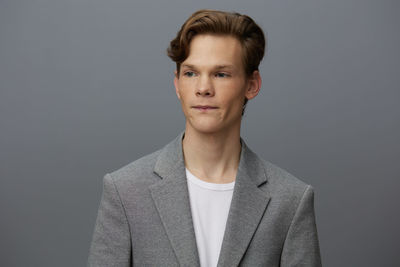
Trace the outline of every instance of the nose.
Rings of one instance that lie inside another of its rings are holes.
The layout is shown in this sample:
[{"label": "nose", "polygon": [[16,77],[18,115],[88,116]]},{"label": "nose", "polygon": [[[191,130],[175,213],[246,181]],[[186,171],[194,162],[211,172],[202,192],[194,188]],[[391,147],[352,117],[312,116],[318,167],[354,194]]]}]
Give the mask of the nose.
[{"label": "nose", "polygon": [[199,80],[198,78],[198,83],[196,87],[196,96],[213,96],[214,94],[214,90],[212,82],[210,78],[205,75],[202,75]]}]

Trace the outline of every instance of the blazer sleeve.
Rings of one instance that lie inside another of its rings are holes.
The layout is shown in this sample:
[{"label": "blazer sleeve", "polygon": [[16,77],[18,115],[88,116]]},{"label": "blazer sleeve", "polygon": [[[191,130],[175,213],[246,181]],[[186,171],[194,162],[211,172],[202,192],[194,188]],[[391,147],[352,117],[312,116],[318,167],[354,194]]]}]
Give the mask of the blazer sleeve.
[{"label": "blazer sleeve", "polygon": [[312,186],[308,185],[304,192],[287,233],[281,257],[281,267],[293,266],[322,267],[318,237],[315,219],[314,204],[314,191]]},{"label": "blazer sleeve", "polygon": [[87,266],[131,266],[131,241],[129,225],[127,219],[123,205],[113,180],[110,174],[106,174],[103,180],[103,191],[97,217],[90,249]]}]

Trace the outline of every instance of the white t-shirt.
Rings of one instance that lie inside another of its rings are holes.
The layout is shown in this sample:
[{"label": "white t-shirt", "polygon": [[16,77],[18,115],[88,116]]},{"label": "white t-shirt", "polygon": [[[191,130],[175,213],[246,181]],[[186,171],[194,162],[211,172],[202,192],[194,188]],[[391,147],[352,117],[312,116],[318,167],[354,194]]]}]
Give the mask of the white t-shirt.
[{"label": "white t-shirt", "polygon": [[201,267],[213,267],[217,265],[222,243],[231,202],[235,182],[220,184],[206,182],[196,177],[186,168],[186,172],[189,194],[192,216]]}]

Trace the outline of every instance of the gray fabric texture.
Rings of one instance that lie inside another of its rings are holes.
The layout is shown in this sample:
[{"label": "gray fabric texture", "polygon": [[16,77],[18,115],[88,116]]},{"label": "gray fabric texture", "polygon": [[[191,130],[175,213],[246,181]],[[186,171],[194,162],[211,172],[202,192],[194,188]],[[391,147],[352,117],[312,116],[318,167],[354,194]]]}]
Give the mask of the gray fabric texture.
[{"label": "gray fabric texture", "polygon": [[[115,171],[105,175],[103,182],[103,191],[88,259],[88,266],[200,266],[191,214],[182,148],[183,131],[177,137],[163,148],[139,159]],[[306,184],[279,167],[262,159],[249,149],[241,137],[241,149],[239,165],[231,204],[217,267],[228,266],[321,266],[321,261],[314,210],[314,192],[312,186]]]}]

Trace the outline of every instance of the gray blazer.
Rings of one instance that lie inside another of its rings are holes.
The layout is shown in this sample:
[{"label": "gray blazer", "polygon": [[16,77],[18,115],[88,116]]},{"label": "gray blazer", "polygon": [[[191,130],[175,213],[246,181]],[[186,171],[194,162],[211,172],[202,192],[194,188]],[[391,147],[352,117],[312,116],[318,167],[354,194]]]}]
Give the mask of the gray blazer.
[{"label": "gray blazer", "polygon": [[[88,260],[88,266],[200,266],[191,213],[182,149],[183,132],[170,143],[160,150],[139,159],[111,173],[105,175],[102,195]],[[217,266],[321,266],[321,262],[313,202],[313,188],[276,166],[260,158],[246,146],[244,140],[240,139],[242,146],[239,165],[225,232]]]}]

